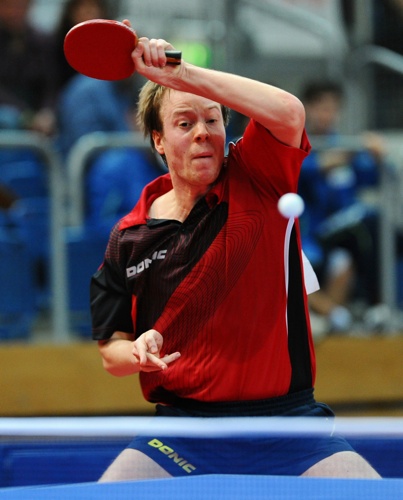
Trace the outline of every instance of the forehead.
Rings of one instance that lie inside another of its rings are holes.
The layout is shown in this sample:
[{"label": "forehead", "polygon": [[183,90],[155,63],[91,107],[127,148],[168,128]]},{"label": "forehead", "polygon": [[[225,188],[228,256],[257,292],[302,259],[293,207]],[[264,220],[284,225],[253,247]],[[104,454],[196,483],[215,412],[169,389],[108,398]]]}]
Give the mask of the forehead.
[{"label": "forehead", "polygon": [[178,113],[189,111],[203,112],[215,109],[221,113],[221,107],[219,103],[197,95],[174,90],[170,90],[164,94],[161,108],[162,116],[165,117]]},{"label": "forehead", "polygon": [[324,93],[315,100],[312,104],[313,106],[320,107],[332,107],[336,108],[341,107],[342,103],[342,102],[341,98],[337,95],[333,93],[329,92],[325,92],[327,93]]},{"label": "forehead", "polygon": [[0,5],[1,11],[4,11],[8,13],[23,11],[24,13],[29,9],[31,2],[31,0],[0,0]]}]

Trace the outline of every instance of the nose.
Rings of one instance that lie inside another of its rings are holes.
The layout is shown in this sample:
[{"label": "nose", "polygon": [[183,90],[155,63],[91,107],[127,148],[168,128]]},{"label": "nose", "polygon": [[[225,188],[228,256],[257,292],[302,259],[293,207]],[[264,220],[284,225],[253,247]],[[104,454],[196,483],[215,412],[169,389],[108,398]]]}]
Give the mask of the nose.
[{"label": "nose", "polygon": [[198,122],[196,125],[195,130],[195,138],[197,141],[206,140],[209,136],[210,134],[207,127],[206,123],[202,122]]}]

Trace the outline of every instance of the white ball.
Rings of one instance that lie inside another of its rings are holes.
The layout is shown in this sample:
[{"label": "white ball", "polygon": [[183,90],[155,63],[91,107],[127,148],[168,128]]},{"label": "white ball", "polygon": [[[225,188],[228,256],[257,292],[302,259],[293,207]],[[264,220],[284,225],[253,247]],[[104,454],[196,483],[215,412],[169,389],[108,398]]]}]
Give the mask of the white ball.
[{"label": "white ball", "polygon": [[299,195],[295,193],[287,193],[280,197],[278,204],[278,209],[281,214],[286,218],[297,218],[303,213],[305,206],[303,199]]}]

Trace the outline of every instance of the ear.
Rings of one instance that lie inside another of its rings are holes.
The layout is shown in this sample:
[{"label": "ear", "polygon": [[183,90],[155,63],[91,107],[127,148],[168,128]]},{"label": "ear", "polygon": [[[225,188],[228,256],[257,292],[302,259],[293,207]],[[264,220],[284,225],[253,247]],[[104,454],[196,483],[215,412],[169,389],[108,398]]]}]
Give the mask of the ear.
[{"label": "ear", "polygon": [[164,148],[162,142],[162,135],[160,132],[154,131],[153,130],[152,137],[154,144],[155,149],[160,155],[164,155]]}]

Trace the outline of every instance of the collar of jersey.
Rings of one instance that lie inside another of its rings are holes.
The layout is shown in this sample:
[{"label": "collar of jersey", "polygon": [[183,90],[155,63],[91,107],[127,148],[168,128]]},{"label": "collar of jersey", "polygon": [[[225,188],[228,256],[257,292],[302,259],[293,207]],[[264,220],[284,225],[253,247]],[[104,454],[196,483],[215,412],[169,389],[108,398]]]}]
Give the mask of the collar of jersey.
[{"label": "collar of jersey", "polygon": [[[119,230],[123,230],[131,226],[147,224],[148,214],[148,208],[155,199],[172,189],[172,183],[169,173],[159,177],[147,185],[143,190],[140,199],[133,209],[129,214],[122,218],[119,225]],[[206,201],[211,209],[212,208],[222,201],[223,193],[223,185],[224,167],[214,185],[205,196]]]}]

